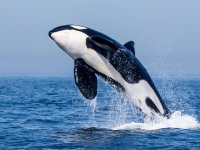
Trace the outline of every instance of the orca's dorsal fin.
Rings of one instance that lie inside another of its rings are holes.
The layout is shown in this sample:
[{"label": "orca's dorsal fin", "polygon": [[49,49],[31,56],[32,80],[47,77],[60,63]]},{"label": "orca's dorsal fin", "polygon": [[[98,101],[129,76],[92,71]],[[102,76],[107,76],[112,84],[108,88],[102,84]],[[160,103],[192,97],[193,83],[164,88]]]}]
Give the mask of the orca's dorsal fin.
[{"label": "orca's dorsal fin", "polygon": [[76,59],[75,62],[74,70],[74,74],[75,82],[79,90],[85,98],[90,100],[95,98],[97,94],[97,79],[95,74],[90,67],[81,59]]},{"label": "orca's dorsal fin", "polygon": [[125,42],[124,47],[125,47],[129,50],[135,55],[135,48],[134,47],[135,43],[132,41],[130,41],[126,43]]}]

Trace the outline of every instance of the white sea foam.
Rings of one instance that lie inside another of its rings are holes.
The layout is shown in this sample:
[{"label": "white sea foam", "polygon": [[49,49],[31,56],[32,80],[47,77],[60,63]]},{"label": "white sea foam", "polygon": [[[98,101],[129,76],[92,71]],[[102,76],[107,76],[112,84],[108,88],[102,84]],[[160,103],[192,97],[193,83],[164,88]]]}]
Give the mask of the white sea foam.
[{"label": "white sea foam", "polygon": [[166,128],[174,128],[187,129],[191,129],[200,128],[200,124],[195,117],[187,115],[182,114],[180,111],[176,111],[171,115],[170,119],[164,118],[159,118],[153,121],[146,120],[144,123],[139,123],[135,122],[127,123],[123,125],[113,128],[113,130],[132,130],[136,129],[149,130],[156,130]]}]

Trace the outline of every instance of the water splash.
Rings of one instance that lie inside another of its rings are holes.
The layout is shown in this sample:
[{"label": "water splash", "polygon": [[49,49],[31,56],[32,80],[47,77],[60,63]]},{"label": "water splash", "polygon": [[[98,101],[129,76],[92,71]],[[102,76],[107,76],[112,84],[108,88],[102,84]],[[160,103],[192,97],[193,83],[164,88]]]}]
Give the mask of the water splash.
[{"label": "water splash", "polygon": [[93,114],[94,116],[97,106],[96,108],[97,104],[97,97],[93,98],[95,99],[89,100],[85,100],[85,103],[90,107]]},{"label": "water splash", "polygon": [[95,99],[89,100],[84,100],[84,102],[85,102],[87,106],[89,106],[90,109],[92,113],[92,115],[90,115],[89,120],[87,123],[84,123],[85,128],[90,128],[92,124],[92,127],[98,127],[98,124],[96,120],[96,116],[97,104],[97,97],[93,98]]},{"label": "water splash", "polygon": [[[91,126],[99,128],[104,128],[116,130],[132,130],[136,129],[147,130],[156,130],[164,128],[176,128],[185,129],[200,128],[200,124],[196,118],[194,111],[196,110],[192,106],[188,101],[190,99],[190,95],[186,92],[181,91],[186,91],[191,92],[192,90],[185,82],[177,80],[173,80],[166,78],[157,80],[158,84],[158,88],[166,103],[169,108],[173,113],[169,119],[161,117],[157,117],[152,122],[152,119],[146,118],[138,111],[134,105],[127,100],[122,95],[112,88],[105,82],[103,83],[105,88],[101,88],[99,92],[99,97],[98,97],[91,101],[86,101],[86,104],[90,107],[92,114],[90,117],[88,126],[92,127]],[[97,103],[98,100],[98,105]]]},{"label": "water splash", "polygon": [[164,118],[157,118],[156,120],[152,121],[148,120],[143,123],[132,122],[113,128],[113,130],[132,130],[136,129],[147,130],[156,130],[166,128],[172,128],[187,129],[191,129],[200,128],[200,124],[195,117],[188,115],[183,114],[179,111],[175,111],[171,116],[170,119]]}]

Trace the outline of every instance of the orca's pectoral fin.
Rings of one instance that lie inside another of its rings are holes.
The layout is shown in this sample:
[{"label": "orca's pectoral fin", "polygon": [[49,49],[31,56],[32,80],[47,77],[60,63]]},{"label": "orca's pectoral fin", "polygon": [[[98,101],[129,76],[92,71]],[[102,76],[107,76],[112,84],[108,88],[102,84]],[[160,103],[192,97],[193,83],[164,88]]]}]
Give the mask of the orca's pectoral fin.
[{"label": "orca's pectoral fin", "polygon": [[125,47],[129,50],[135,55],[135,48],[134,47],[135,43],[132,41],[130,41],[126,43],[125,42],[124,47]]},{"label": "orca's pectoral fin", "polygon": [[97,79],[95,74],[89,66],[81,59],[76,59],[75,61],[74,72],[75,82],[78,88],[82,94],[86,99],[90,99],[90,100],[95,98],[97,94]]},{"label": "orca's pectoral fin", "polygon": [[95,36],[91,36],[87,38],[86,43],[88,47],[95,49],[99,49],[106,52],[113,53],[117,51],[118,50],[118,46],[117,43],[116,43],[109,39],[105,37],[97,35],[93,35]]}]

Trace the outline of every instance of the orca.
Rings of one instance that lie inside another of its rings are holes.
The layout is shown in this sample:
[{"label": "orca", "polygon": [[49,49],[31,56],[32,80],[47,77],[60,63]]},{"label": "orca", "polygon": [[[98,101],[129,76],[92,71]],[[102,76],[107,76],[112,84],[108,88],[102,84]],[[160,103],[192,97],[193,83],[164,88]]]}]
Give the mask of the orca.
[{"label": "orca", "polygon": [[135,54],[134,41],[129,41],[123,45],[111,38],[104,34],[89,28],[83,26],[77,25],[64,25],[55,28],[49,31],[49,35],[52,40],[65,52],[74,59],[74,73],[75,83],[82,94],[85,98],[91,100],[95,98],[97,94],[97,75],[101,77],[109,83],[123,95],[146,115],[149,116],[154,116],[158,114],[165,117],[169,118],[171,113],[165,104],[154,84],[150,76],[147,71],[141,63],[137,58]]}]

